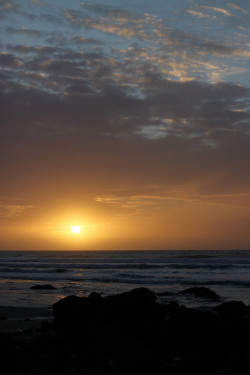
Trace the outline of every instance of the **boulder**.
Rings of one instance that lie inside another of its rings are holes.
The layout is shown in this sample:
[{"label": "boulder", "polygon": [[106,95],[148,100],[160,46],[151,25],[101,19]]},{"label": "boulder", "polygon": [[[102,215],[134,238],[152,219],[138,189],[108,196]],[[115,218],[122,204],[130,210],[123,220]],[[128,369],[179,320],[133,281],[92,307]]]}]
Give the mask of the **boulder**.
[{"label": "boulder", "polygon": [[98,293],[93,293],[88,297],[69,296],[52,305],[54,314],[56,326],[62,328],[79,329],[83,331],[93,326],[98,327],[106,325],[123,327],[122,328],[131,332],[146,332],[153,331],[164,324],[164,316],[159,305],[155,302],[156,298],[153,292],[146,288],[137,288],[128,292],[105,297],[101,297]]},{"label": "boulder", "polygon": [[156,298],[155,293],[150,290],[146,288],[140,287],[142,288],[136,288],[130,291],[131,292],[126,292],[106,297],[105,300],[106,302],[111,304],[113,303],[119,305],[124,305],[145,306],[152,306],[155,304]]},{"label": "boulder", "polygon": [[229,301],[215,307],[214,309],[217,313],[218,317],[223,318],[232,319],[237,319],[242,318],[246,315],[248,314],[248,308],[243,302],[239,301]]},{"label": "boulder", "polygon": [[213,300],[217,300],[221,298],[217,293],[213,291],[206,287],[192,287],[179,292],[181,294],[191,294],[195,296],[200,298],[204,298]]},{"label": "boulder", "polygon": [[53,286],[49,284],[39,284],[35,285],[31,287],[30,288],[30,289],[35,290],[53,290],[57,289]]}]

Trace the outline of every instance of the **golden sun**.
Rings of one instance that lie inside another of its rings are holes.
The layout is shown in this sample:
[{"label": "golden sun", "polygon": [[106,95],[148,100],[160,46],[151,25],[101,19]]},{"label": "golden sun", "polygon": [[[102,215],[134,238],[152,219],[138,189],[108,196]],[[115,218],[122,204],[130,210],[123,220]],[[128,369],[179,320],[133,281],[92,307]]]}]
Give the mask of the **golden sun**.
[{"label": "golden sun", "polygon": [[72,230],[73,233],[77,234],[81,232],[81,230],[80,226],[72,226],[71,230]]}]

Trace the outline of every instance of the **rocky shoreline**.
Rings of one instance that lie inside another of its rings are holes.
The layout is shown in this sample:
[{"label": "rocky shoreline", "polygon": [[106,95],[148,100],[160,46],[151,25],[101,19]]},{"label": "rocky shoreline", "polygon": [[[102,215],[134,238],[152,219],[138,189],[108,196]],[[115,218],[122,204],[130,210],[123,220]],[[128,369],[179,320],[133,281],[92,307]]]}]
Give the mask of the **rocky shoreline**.
[{"label": "rocky shoreline", "polygon": [[[234,375],[247,374],[250,370],[250,307],[238,301],[224,302],[209,311],[203,311],[182,306],[175,302],[164,304],[157,303],[155,294],[147,288],[138,288],[128,292],[105,297],[93,292],[89,297],[68,296],[53,305],[54,320],[50,322],[44,321],[34,328],[13,333],[0,332],[1,374],[54,374],[66,375],[70,374],[93,375],[106,374],[115,375],[122,374],[154,375],[167,374],[171,375],[198,374]],[[206,288],[202,290],[190,290],[185,293],[204,293],[204,298],[220,298]]]}]

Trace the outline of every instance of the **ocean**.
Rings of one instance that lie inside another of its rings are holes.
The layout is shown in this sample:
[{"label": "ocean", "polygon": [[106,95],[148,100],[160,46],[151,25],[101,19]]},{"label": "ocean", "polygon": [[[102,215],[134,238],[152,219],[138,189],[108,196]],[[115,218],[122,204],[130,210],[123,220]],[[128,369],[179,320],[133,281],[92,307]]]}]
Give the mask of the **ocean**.
[{"label": "ocean", "polygon": [[[174,294],[161,297],[157,297],[159,301],[164,303],[175,300],[188,307],[209,307],[220,303],[177,293],[187,288],[197,286],[206,286],[220,295],[223,301],[239,300],[250,306],[250,251],[199,251],[194,251],[0,251],[0,306],[31,307],[48,307],[60,299],[70,295],[87,296],[92,292],[98,292],[104,296],[127,291],[139,287],[146,287],[157,293],[170,292]],[[57,289],[51,290],[33,290],[29,288],[37,284],[50,284]]]}]

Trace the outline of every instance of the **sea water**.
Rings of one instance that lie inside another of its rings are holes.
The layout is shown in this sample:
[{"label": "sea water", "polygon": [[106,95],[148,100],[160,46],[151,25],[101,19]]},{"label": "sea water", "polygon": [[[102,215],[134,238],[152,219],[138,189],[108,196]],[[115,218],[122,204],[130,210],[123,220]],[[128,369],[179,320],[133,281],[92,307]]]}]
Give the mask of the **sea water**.
[{"label": "sea water", "polygon": [[[48,307],[60,299],[70,295],[87,296],[92,292],[97,292],[104,296],[127,291],[139,287],[146,287],[157,293],[169,292],[174,294],[157,298],[163,303],[175,300],[188,307],[211,306],[217,302],[180,294],[178,293],[187,288],[197,286],[204,286],[210,288],[222,297],[222,301],[239,300],[250,306],[250,251],[150,251],[0,251],[0,306]],[[38,284],[50,284],[57,289],[51,290],[33,290],[29,288]]]}]

